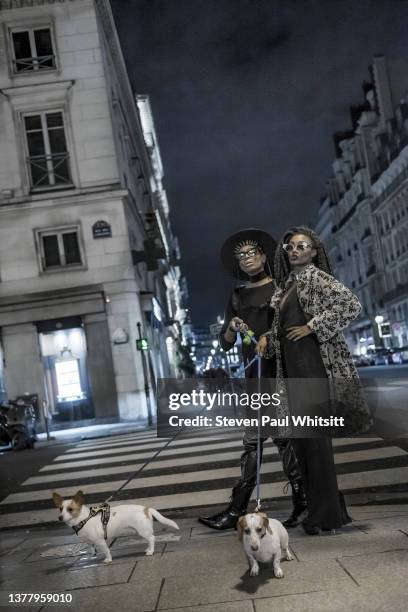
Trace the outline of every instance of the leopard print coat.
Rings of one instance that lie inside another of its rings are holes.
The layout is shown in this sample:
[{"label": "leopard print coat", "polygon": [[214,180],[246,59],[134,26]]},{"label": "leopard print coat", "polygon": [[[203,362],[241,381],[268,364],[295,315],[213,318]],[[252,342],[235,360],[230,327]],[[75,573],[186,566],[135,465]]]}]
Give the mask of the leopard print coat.
[{"label": "leopard print coat", "polygon": [[[360,313],[361,305],[357,297],[345,286],[330,275],[318,268],[313,264],[309,264],[298,274],[290,273],[284,289],[277,289],[271,299],[271,306],[274,311],[272,329],[266,333],[267,343],[265,358],[276,358],[277,366],[277,390],[281,395],[281,404],[278,410],[278,416],[283,417],[289,414],[280,348],[279,334],[280,302],[290,284],[295,282],[299,303],[305,314],[308,326],[312,329],[320,345],[320,352],[329,382],[332,410],[336,415],[345,417],[344,434],[349,435],[368,431],[372,423],[371,415],[364,396],[358,374],[342,332]],[[291,432],[282,432],[281,435],[287,435]]]}]

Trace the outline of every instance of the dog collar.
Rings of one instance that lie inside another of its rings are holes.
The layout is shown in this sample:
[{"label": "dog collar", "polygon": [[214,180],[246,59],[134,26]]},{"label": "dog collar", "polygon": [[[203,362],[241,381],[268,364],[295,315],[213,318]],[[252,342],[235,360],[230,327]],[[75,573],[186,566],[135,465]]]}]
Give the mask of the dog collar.
[{"label": "dog collar", "polygon": [[99,513],[101,513],[101,519],[104,532],[104,539],[107,540],[107,526],[109,521],[110,515],[110,504],[104,503],[97,506],[90,507],[90,511],[88,517],[80,522],[77,526],[72,526],[72,528],[77,535],[84,526],[88,521]]}]

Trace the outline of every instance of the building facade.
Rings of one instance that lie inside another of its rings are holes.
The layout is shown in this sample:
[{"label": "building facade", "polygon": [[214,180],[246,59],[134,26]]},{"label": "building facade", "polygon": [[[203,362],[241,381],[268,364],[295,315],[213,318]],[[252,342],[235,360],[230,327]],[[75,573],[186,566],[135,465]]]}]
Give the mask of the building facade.
[{"label": "building facade", "polygon": [[0,314],[1,346],[0,393],[12,398],[26,392],[38,394],[40,406],[51,414],[54,427],[124,419],[145,419],[152,410],[155,381],[157,377],[176,375],[172,343],[181,342],[185,315],[178,245],[169,225],[169,208],[163,184],[163,169],[148,96],[133,95],[108,0],[0,0],[0,231]]},{"label": "building facade", "polygon": [[374,58],[370,71],[370,79],[363,84],[364,100],[362,104],[351,108],[352,129],[335,135],[336,158],[333,164],[333,174],[327,184],[327,193],[319,208],[317,230],[329,245],[336,276],[358,295],[363,306],[361,314],[348,331],[350,343],[354,352],[363,355],[378,347],[398,347],[408,344],[407,328],[408,318],[408,67],[406,63],[379,56]]}]

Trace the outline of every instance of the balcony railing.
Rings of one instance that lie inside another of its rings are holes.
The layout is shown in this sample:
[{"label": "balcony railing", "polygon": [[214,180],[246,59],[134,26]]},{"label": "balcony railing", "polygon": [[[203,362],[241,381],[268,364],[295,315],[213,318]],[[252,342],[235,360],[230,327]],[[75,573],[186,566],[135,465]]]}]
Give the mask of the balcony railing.
[{"label": "balcony railing", "polygon": [[47,55],[36,57],[20,58],[16,60],[13,60],[14,72],[20,74],[20,73],[29,72],[36,70],[51,70],[56,68],[55,59],[55,55]]},{"label": "balcony railing", "polygon": [[392,301],[398,299],[408,296],[408,283],[403,283],[405,284],[399,284],[393,289],[388,292],[384,295],[384,302],[387,303]]},{"label": "balcony railing", "polygon": [[[373,211],[377,209],[380,204],[386,200],[408,177],[408,167],[407,165],[397,176],[373,201],[372,206]],[[379,178],[379,174],[377,178]]]},{"label": "balcony railing", "polygon": [[34,156],[27,158],[27,162],[29,166],[31,178],[31,185],[32,189],[49,188],[53,188],[72,185],[72,181],[70,173],[69,162],[69,152],[58,153],[58,154]]}]

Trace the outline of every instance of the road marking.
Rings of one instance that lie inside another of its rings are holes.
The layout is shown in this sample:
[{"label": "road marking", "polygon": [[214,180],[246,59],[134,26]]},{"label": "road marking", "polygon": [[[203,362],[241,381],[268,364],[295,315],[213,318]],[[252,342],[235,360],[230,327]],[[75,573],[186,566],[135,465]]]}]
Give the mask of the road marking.
[{"label": "road marking", "polygon": [[[206,470],[199,471],[195,470],[187,472],[167,475],[149,477],[141,476],[136,476],[123,490],[130,490],[144,488],[200,482],[231,478],[238,478],[239,474],[238,466],[229,468]],[[398,447],[384,447],[382,448],[348,452],[334,455],[336,465],[342,464],[403,456],[408,454]],[[0,505],[37,501],[51,498],[54,489],[45,489],[37,491],[21,492],[11,494],[2,501]],[[108,481],[100,483],[83,484],[80,480],[77,486],[86,494],[107,493],[118,489],[127,479]],[[282,467],[280,461],[264,461],[261,470],[262,475],[282,472]],[[72,495],[74,486],[58,488],[58,493],[64,497]],[[130,475],[132,468],[137,469],[138,463],[136,466],[130,466],[120,469]],[[102,476],[107,474],[107,470],[99,470],[98,475]],[[120,473],[117,467],[115,472],[111,471],[111,475]],[[97,474],[93,470],[93,477]],[[56,482],[52,480],[47,482]]]},{"label": "road marking", "polygon": [[[86,459],[93,456],[98,457],[103,457],[111,455],[117,455],[121,453],[128,453],[135,450],[135,446],[134,445],[126,447],[122,447],[119,449],[110,449],[94,451],[87,453],[79,453],[70,455],[66,454],[59,456],[54,459],[55,462],[64,461],[67,459]],[[225,442],[226,441],[200,446],[198,450],[202,451],[208,451],[226,448],[227,447],[236,447],[242,445],[241,441],[239,439],[231,441]],[[178,448],[174,449],[169,447],[165,450],[161,452],[161,456],[190,453],[192,454],[198,451],[193,447],[193,443],[190,443],[190,447],[188,449],[182,448]],[[155,444],[151,451],[159,449],[164,444]],[[107,463],[109,460],[107,457]],[[154,454],[153,452],[149,454]]]},{"label": "road marking", "polygon": [[[243,450],[241,450],[229,453],[221,453],[213,455],[206,455],[202,456],[198,455],[194,457],[187,457],[180,459],[171,459],[160,461],[152,461],[143,471],[175,467],[187,465],[196,467],[202,464],[208,463],[219,462],[232,459],[240,459]],[[41,484],[51,482],[61,482],[65,480],[71,480],[87,478],[91,478],[95,476],[95,470],[85,470],[83,471],[73,471],[62,474],[48,474],[39,476],[31,477],[22,483],[22,486]],[[270,446],[264,450],[264,456],[277,455],[279,451],[274,447]],[[106,473],[107,468],[100,468]],[[113,467],[110,473],[115,473]],[[103,475],[99,470],[97,475]],[[182,474],[178,477],[182,478]]]},{"label": "road marking", "polygon": [[[138,498],[126,500],[126,504],[136,504],[154,507],[160,510],[225,504],[231,493],[230,487],[222,489],[197,491],[137,499]],[[363,483],[370,487],[403,484],[407,483],[408,467],[389,469],[338,475],[339,488],[346,489],[363,489]],[[45,522],[56,522],[56,508],[26,511],[1,515],[1,524],[2,528],[24,525],[33,525]],[[274,483],[267,483],[262,486],[262,496],[265,500],[283,496],[284,481]],[[120,505],[124,501],[114,502],[112,506]]]},{"label": "road marking", "polygon": [[[129,440],[111,443],[106,440],[104,444],[81,446],[80,451],[87,450],[98,450],[101,446],[106,447],[113,447],[115,448],[128,445],[133,440],[127,439]],[[194,438],[194,444],[203,442],[208,442],[217,441],[225,439],[225,436],[215,435],[213,436],[207,436]],[[148,442],[140,444],[138,440],[138,446],[141,446],[143,449],[158,446],[163,446],[168,439],[158,438],[154,438],[155,444]],[[184,446],[193,444],[192,440],[190,439],[177,439],[170,444],[173,446]],[[78,452],[78,448],[67,450],[66,454]],[[240,439],[243,437],[235,434],[235,439]]]}]

